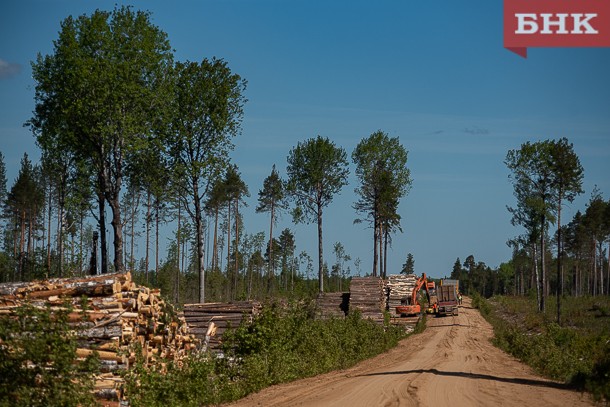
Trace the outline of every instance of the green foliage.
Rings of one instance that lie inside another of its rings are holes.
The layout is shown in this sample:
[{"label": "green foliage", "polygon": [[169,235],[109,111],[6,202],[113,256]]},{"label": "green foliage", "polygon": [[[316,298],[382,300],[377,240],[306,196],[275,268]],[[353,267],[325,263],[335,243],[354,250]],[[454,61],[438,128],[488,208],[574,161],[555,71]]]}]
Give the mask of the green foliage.
[{"label": "green foliage", "polygon": [[322,248],[323,246],[322,229],[323,209],[328,206],[334,197],[348,182],[349,169],[345,150],[337,146],[327,138],[317,136],[297,145],[293,150],[289,151],[287,171],[288,178],[287,185],[287,195],[295,202],[295,207],[292,213],[294,222],[316,223],[318,227],[318,273],[319,293],[324,291],[324,265]]},{"label": "green foliage", "polygon": [[407,167],[408,151],[401,145],[398,137],[390,138],[385,132],[377,131],[361,141],[356,147],[352,154],[352,159],[356,165],[356,174],[361,185],[354,191],[360,196],[355,205],[355,209],[375,222],[383,221],[395,214],[398,201],[408,193],[412,182],[410,171]]},{"label": "green foliage", "polygon": [[188,362],[181,366],[175,363],[168,363],[164,371],[148,368],[140,352],[137,352],[137,361],[133,368],[125,375],[126,385],[126,394],[131,406],[139,406],[156,407],[179,406],[184,407],[217,404],[219,401],[214,390],[215,386],[222,382],[214,382],[218,379],[215,374],[215,363],[208,355],[204,354],[192,357]]},{"label": "green foliage", "polygon": [[301,209],[300,215],[294,220],[309,223],[317,223],[321,210],[329,204],[333,198],[347,182],[347,177],[349,173],[348,164],[345,150],[337,146],[327,138],[318,137],[307,140],[291,150],[287,159],[288,163],[287,170],[288,179],[287,184],[287,192],[294,201],[297,207]]},{"label": "green foliage", "polygon": [[[229,165],[229,153],[233,147],[232,138],[240,134],[243,115],[243,106],[246,100],[243,94],[246,87],[246,81],[231,71],[226,61],[214,58],[210,60],[204,58],[200,63],[192,62],[176,63],[173,75],[174,79],[171,122],[166,145],[172,165],[172,178],[175,187],[183,202],[187,207],[196,231],[197,255],[199,259],[203,259],[203,213],[205,192],[213,188],[213,198],[206,203],[208,208],[218,212],[221,206],[236,198],[247,194],[247,187],[240,178],[235,168]],[[200,261],[196,268],[202,282],[206,280],[204,266]],[[205,290],[199,290],[199,302],[205,302]],[[226,170],[227,178],[220,184],[218,183],[222,173]]]},{"label": "green foliage", "polygon": [[[385,133],[380,130],[361,140],[352,153],[352,159],[356,167],[355,173],[360,184],[355,190],[358,198],[354,205],[354,209],[364,217],[355,220],[356,223],[367,221],[373,229],[373,275],[377,274],[377,260],[382,258],[387,249],[391,234],[402,230],[400,226],[401,216],[398,212],[398,206],[401,198],[407,194],[411,186],[412,182],[407,164],[408,153],[405,148],[401,145],[398,137],[391,138]],[[378,243],[380,247],[382,240],[385,248],[378,253]],[[380,274],[385,277],[386,272],[385,267]]]},{"label": "green foliage", "polygon": [[84,360],[78,360],[76,356],[77,340],[68,323],[69,310],[50,311],[50,309],[41,309],[30,306],[22,306],[15,311],[16,317],[0,315],[0,406],[48,407],[57,406],[92,406],[96,404],[93,395],[93,375],[98,365],[95,355]]},{"label": "green foliage", "polygon": [[598,308],[591,306],[602,301],[610,305],[609,299],[571,298],[564,298],[564,318],[565,326],[560,326],[553,322],[552,306],[546,314],[537,313],[536,300],[514,297],[493,297],[490,301],[476,295],[473,299],[473,305],[481,310],[482,315],[493,325],[495,335],[494,344],[531,366],[542,375],[559,380],[590,392],[598,399],[610,400],[610,321],[598,314]]},{"label": "green foliage", "polygon": [[225,337],[227,352],[232,353],[236,359],[243,360],[246,365],[258,366],[256,377],[256,384],[252,390],[256,390],[260,387],[318,374],[339,368],[345,368],[394,346],[401,337],[401,330],[391,327],[384,328],[368,320],[363,320],[358,313],[353,313],[345,319],[316,320],[311,317],[313,310],[299,303],[295,303],[287,310],[275,305],[266,308],[253,324],[240,327],[231,334]]},{"label": "green foliage", "polygon": [[250,323],[245,323],[224,333],[222,357],[203,354],[187,359],[181,366],[173,363],[168,363],[163,371],[146,368],[140,355],[133,370],[126,375],[127,395],[131,405],[153,407],[214,405],[238,399],[270,385],[315,375],[333,370],[346,368],[395,346],[404,336],[404,331],[396,327],[378,325],[369,320],[363,320],[359,313],[353,313],[346,319],[314,320],[315,309],[302,303],[292,303],[286,307],[275,303],[265,305],[261,313]]},{"label": "green foliage", "polygon": [[412,253],[408,253],[407,256],[405,263],[402,265],[401,274],[413,274],[414,272],[414,259]]}]

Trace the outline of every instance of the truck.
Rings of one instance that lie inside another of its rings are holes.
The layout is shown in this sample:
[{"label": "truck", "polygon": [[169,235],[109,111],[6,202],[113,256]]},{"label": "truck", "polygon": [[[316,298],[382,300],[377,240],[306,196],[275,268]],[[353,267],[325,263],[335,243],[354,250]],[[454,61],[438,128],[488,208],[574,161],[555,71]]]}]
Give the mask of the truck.
[{"label": "truck", "polygon": [[438,286],[436,292],[437,296],[436,311],[436,316],[454,315],[458,315],[459,306],[458,299],[458,285],[450,285],[445,283]]}]

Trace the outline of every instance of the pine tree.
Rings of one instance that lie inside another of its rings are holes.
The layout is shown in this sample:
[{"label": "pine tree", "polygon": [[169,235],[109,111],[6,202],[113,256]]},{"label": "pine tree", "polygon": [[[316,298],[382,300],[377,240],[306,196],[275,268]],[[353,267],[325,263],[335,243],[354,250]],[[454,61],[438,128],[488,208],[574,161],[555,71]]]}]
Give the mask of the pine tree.
[{"label": "pine tree", "polygon": [[401,274],[406,274],[406,275],[410,274],[414,274],[414,259],[412,254],[408,252],[407,257],[405,262],[403,265],[401,270]]},{"label": "pine tree", "polygon": [[[278,173],[274,164],[270,175],[266,177],[263,183],[263,189],[258,192],[258,205],[256,208],[256,213],[266,212],[270,213],[269,237],[268,250],[270,254],[270,258],[273,259],[273,228],[281,211],[286,209],[287,205],[285,199],[285,187]],[[274,279],[273,273],[274,269],[274,265],[271,261],[268,266],[268,273],[267,277],[268,285],[268,291],[271,292],[273,288],[272,283]]]}]

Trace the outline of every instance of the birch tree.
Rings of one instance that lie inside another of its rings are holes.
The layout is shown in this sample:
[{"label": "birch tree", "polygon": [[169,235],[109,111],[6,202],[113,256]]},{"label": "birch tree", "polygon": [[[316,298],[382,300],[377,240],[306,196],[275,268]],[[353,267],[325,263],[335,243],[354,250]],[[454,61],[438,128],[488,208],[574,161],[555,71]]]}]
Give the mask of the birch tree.
[{"label": "birch tree", "polygon": [[54,53],[45,56],[39,55],[32,65],[35,83],[35,115],[29,122],[43,149],[65,149],[76,161],[84,160],[96,175],[97,191],[110,206],[112,214],[115,272],[124,272],[122,220],[120,198],[127,163],[141,151],[146,151],[146,146],[154,136],[151,128],[156,110],[167,104],[167,70],[171,66],[172,54],[166,34],[151,23],[149,14],[123,6],[110,12],[97,10],[89,16],[69,17],[62,22],[59,37],[54,43]]},{"label": "birch tree", "polygon": [[288,158],[287,175],[288,173],[287,190],[290,198],[294,203],[293,219],[298,223],[316,223],[318,231],[318,276],[319,280],[318,287],[320,293],[324,292],[323,247],[323,235],[322,230],[323,211],[332,201],[335,194],[339,193],[342,187],[346,185],[349,172],[346,152],[328,139],[318,136],[300,143],[290,151]]},{"label": "birch tree", "polygon": [[167,147],[171,158],[171,165],[175,174],[173,178],[176,189],[184,207],[192,219],[195,228],[197,251],[197,266],[199,277],[199,302],[205,302],[204,234],[203,227],[204,199],[213,184],[227,167],[229,163],[228,154],[233,147],[232,138],[240,134],[246,82],[238,75],[233,73],[225,61],[217,59],[204,59],[200,63],[192,62],[177,63],[174,72],[174,87],[172,117]]}]

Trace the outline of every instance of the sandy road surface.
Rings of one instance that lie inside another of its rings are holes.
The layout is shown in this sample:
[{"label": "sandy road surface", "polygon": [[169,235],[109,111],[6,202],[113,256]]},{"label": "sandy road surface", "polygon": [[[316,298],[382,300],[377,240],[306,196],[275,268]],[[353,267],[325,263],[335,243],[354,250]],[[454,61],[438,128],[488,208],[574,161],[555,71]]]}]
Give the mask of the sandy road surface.
[{"label": "sandy road surface", "polygon": [[593,406],[586,395],[566,389],[561,384],[552,382],[537,376],[526,366],[491,345],[492,329],[466,298],[458,316],[439,318],[428,318],[427,329],[421,334],[411,336],[387,353],[361,363],[352,368],[272,387],[234,403],[229,406],[346,406],[350,407],[391,406],[549,406]]}]

